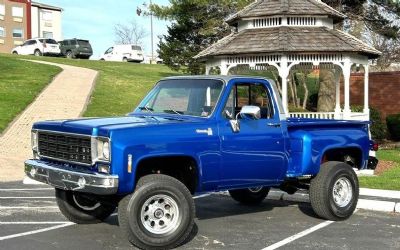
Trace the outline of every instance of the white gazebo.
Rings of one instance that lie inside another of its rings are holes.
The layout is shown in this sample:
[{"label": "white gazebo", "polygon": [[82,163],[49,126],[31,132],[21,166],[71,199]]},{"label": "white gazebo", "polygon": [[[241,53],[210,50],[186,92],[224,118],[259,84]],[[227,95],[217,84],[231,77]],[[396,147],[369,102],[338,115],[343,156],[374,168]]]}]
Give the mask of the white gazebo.
[{"label": "white gazebo", "polygon": [[[233,27],[234,32],[198,54],[195,58],[206,62],[206,75],[214,68],[219,68],[222,75],[228,75],[232,69],[241,65],[246,65],[253,69],[262,70],[271,65],[276,68],[282,81],[282,99],[287,116],[296,117],[334,119],[369,120],[369,60],[379,57],[381,53],[363,42],[344,32],[334,29],[334,24],[341,22],[347,17],[319,0],[258,0],[251,4],[241,11],[228,18],[226,22]],[[336,83],[336,107],[334,112],[324,113],[289,113],[288,106],[288,77],[291,69],[298,65],[310,65],[315,68],[328,64],[341,70],[344,80],[344,105],[342,110],[340,92],[341,86],[339,78]],[[350,107],[350,78],[353,65],[364,68],[365,76],[365,85],[364,90],[365,94],[364,109],[362,113],[352,113]]]}]

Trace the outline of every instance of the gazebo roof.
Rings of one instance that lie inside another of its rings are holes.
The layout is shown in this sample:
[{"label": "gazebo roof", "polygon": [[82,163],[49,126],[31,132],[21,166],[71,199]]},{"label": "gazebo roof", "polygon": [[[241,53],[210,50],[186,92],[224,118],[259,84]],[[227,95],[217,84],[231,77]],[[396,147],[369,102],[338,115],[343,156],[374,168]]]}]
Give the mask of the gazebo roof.
[{"label": "gazebo roof", "polygon": [[345,32],[324,27],[293,27],[281,26],[281,27],[254,29],[247,29],[240,32],[234,33],[226,37],[199,53],[195,58],[200,59],[204,59],[215,56],[246,54],[273,53],[315,53],[346,52],[363,54],[372,59],[379,57],[382,53]]},{"label": "gazebo roof", "polygon": [[331,7],[322,2],[318,0],[257,0],[242,10],[226,19],[226,23],[233,24],[239,20],[239,19],[263,17],[281,15],[290,15],[294,16],[301,15],[324,16],[328,16],[332,18],[335,22],[339,22],[346,18],[345,15],[337,11]]}]

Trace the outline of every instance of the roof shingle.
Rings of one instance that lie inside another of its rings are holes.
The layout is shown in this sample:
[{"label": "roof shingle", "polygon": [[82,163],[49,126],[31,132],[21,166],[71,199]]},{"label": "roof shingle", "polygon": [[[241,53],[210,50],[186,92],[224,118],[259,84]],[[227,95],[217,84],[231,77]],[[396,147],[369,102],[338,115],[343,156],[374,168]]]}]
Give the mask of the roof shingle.
[{"label": "roof shingle", "polygon": [[318,0],[258,0],[235,14],[226,19],[226,23],[233,24],[238,20],[244,18],[248,18],[265,17],[279,15],[291,15],[295,16],[302,15],[324,16],[328,16],[332,18],[335,22],[339,22],[347,17],[343,14],[337,11],[328,5]]},{"label": "roof shingle", "polygon": [[371,47],[365,43],[346,33],[336,30],[323,27],[293,27],[281,26],[283,27],[244,30],[238,33],[233,33],[226,37],[199,53],[195,58],[199,59],[203,59],[215,56],[226,55],[251,54],[268,53],[297,53],[346,52],[352,52],[367,55],[370,59],[380,57],[381,52]]}]

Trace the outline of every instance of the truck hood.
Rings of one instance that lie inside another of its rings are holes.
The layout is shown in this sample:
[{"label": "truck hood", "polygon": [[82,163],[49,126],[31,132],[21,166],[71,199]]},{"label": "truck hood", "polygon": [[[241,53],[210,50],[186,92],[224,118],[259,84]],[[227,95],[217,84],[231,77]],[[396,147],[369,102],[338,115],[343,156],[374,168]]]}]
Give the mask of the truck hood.
[{"label": "truck hood", "polygon": [[141,126],[156,126],[164,124],[177,123],[185,123],[197,121],[199,120],[199,118],[195,118],[167,116],[132,115],[124,117],[100,118],[91,118],[71,120],[61,120],[37,122],[33,125],[33,129],[46,130],[60,132],[82,134],[97,136],[109,136],[110,130],[131,128]]}]

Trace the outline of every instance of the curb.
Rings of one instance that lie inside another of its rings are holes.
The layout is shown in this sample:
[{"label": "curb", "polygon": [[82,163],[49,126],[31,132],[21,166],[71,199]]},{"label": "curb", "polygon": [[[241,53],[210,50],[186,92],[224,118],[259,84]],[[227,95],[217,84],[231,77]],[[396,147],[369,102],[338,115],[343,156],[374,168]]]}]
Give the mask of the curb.
[{"label": "curb", "polygon": [[23,180],[22,183],[26,185],[46,185],[46,184],[39,182],[30,178],[26,176]]},{"label": "curb", "polygon": [[[385,212],[400,213],[400,202],[396,203],[397,202],[381,201],[377,200],[359,199],[357,206],[358,209],[361,209],[374,211]],[[309,195],[305,193],[297,193],[293,195],[290,195],[282,191],[276,190],[271,190],[267,198],[273,200],[282,200],[286,201],[297,202],[310,203]],[[387,190],[375,190],[383,193]],[[371,196],[374,196],[370,193],[367,193]],[[392,192],[398,192],[397,190]],[[391,198],[390,196],[385,198]],[[362,193],[360,189],[360,194]],[[390,190],[386,192],[391,192]]]}]

